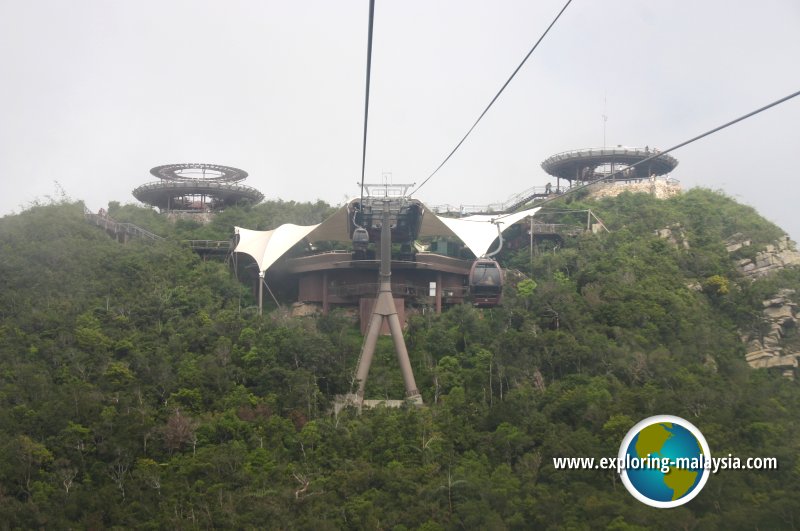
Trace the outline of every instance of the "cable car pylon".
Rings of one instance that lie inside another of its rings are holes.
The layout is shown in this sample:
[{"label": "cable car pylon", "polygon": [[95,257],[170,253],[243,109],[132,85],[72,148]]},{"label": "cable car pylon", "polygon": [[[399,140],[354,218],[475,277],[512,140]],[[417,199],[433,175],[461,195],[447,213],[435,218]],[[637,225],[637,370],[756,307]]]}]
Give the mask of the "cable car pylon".
[{"label": "cable car pylon", "polygon": [[423,405],[422,398],[417,388],[404,339],[402,328],[392,294],[391,285],[391,221],[390,212],[391,200],[387,198],[383,200],[382,222],[381,227],[379,287],[362,347],[353,383],[358,382],[358,390],[354,398],[359,409],[363,406],[365,389],[367,378],[374,355],[377,342],[384,320],[388,322],[398,362],[404,380],[406,399],[417,405]]}]

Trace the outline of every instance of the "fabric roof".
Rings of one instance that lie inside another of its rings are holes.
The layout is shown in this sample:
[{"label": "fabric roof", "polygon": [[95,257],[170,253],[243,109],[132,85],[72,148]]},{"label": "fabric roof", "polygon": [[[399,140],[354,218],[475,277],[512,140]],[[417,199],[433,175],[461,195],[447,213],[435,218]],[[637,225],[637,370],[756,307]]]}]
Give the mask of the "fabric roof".
[{"label": "fabric roof", "polygon": [[323,241],[351,241],[351,234],[349,233],[348,216],[348,205],[346,204],[340,208],[331,216],[316,226],[308,236],[308,240],[312,242]]},{"label": "fabric roof", "polygon": [[538,212],[539,208],[530,209],[510,214],[489,214],[473,215],[462,218],[450,218],[438,216],[426,208],[420,233],[420,237],[431,236],[454,236],[461,240],[473,253],[477,257],[485,256],[494,241],[498,236],[498,225],[502,232],[518,221]]},{"label": "fabric roof", "polygon": [[[247,254],[253,257],[257,263],[261,272],[265,271],[290,249],[304,238],[311,242],[322,241],[350,241],[348,222],[348,206],[344,205],[321,224],[305,226],[290,224],[284,224],[271,231],[256,231],[238,227],[234,228],[240,239],[234,251]],[[419,237],[443,236],[459,238],[478,258],[485,255],[498,235],[498,225],[503,231],[523,218],[534,215],[540,208],[535,208],[510,214],[473,215],[463,218],[448,218],[438,216],[423,205],[423,217]]]},{"label": "fabric roof", "polygon": [[264,272],[284,254],[319,225],[301,226],[290,224],[284,224],[271,231],[257,231],[235,227],[235,231],[239,236],[239,241],[234,251],[247,254],[254,258],[259,267],[259,272]]}]

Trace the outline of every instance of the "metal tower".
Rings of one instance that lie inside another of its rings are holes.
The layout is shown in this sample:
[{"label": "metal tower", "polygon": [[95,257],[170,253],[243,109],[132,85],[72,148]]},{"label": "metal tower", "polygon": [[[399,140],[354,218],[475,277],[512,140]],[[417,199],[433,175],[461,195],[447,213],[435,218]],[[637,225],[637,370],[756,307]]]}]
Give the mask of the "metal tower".
[{"label": "metal tower", "polygon": [[[392,210],[395,214],[395,226],[400,223],[399,217],[404,199],[390,198],[386,195],[381,201],[382,217],[380,224],[380,256],[379,287],[362,347],[353,383],[358,382],[358,391],[354,398],[357,406],[361,407],[364,400],[364,394],[367,378],[374,355],[377,342],[384,320],[387,321],[405,385],[406,399],[418,405],[422,405],[422,398],[417,388],[404,339],[402,328],[392,294],[391,283]],[[377,198],[372,200],[372,211],[376,210]]]}]

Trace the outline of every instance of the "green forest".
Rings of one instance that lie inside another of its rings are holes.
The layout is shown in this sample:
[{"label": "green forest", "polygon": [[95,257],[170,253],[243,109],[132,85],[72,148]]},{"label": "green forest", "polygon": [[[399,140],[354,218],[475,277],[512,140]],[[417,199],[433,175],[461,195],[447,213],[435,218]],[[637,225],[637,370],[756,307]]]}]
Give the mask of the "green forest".
[{"label": "green forest", "polygon": [[[780,370],[749,368],[742,336],[763,329],[762,302],[784,289],[800,289],[800,268],[786,268],[756,280],[741,276],[735,265],[784,234],[752,209],[714,191],[694,189],[667,200],[631,193],[596,201],[578,197],[562,200],[540,219],[563,224],[566,210],[592,210],[610,231],[567,238],[562,244],[503,251],[500,263],[525,275],[507,285],[503,305],[489,310],[457,305],[440,314],[413,315],[404,334],[424,406],[332,413],[333,397],[349,391],[362,340],[357,323],[345,312],[296,319],[274,304],[258,318],[251,289],[221,260],[202,260],[181,239],[230,239],[234,224],[263,231],[284,223],[317,223],[334,211],[329,204],[273,201],[224,211],[207,226],[185,220],[172,223],[148,209],[111,202],[108,214],[166,237],[165,241],[119,243],[85,220],[83,203],[61,198],[0,220],[0,529],[424,529],[800,529],[800,386]],[[677,415],[695,424],[704,434],[714,455],[777,457],[779,470],[727,470],[711,476],[701,494],[675,509],[653,509],[631,497],[614,471],[554,469],[553,457],[616,457],[623,435],[640,420],[656,414]],[[389,338],[382,338],[367,388],[368,398],[400,398],[404,390]],[[689,246],[675,245],[655,233],[666,227],[679,227]],[[739,233],[753,243],[730,254],[724,241]],[[793,332],[784,337],[784,351],[798,351],[800,339]],[[575,213],[574,222],[585,223],[586,213]]]}]

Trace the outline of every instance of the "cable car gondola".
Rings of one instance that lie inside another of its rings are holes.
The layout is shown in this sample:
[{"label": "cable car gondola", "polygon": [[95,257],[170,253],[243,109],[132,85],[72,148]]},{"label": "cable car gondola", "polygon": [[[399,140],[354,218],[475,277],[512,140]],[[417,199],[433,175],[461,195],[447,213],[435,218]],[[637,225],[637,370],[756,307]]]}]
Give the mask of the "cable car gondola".
[{"label": "cable car gondola", "polygon": [[481,258],[474,261],[470,269],[469,282],[469,287],[473,305],[477,307],[493,307],[500,304],[502,296],[502,290],[504,282],[504,274],[498,262],[490,258]]},{"label": "cable car gondola", "polygon": [[366,260],[368,251],[369,239],[368,231],[364,228],[359,226],[355,228],[352,234],[353,250],[352,256],[354,260]]}]

